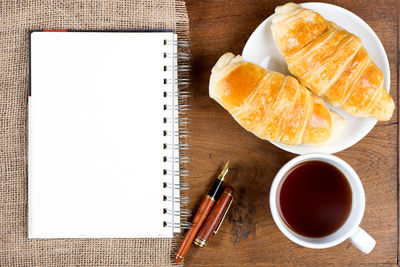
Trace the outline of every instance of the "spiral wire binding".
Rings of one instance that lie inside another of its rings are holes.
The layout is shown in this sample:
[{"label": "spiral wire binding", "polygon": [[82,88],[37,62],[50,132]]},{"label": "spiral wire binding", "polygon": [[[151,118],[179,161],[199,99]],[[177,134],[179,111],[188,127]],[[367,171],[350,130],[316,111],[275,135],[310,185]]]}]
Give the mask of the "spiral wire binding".
[{"label": "spiral wire binding", "polygon": [[168,214],[172,215],[172,214],[176,216],[190,217],[192,215],[191,212],[186,212],[182,211],[176,212],[178,211],[173,211],[170,209],[164,208],[163,212],[164,214]]},{"label": "spiral wire binding", "polygon": [[[192,106],[186,103],[191,97],[191,92],[187,90],[190,84],[189,76],[191,69],[189,62],[191,58],[191,54],[189,52],[190,42],[183,40],[164,40],[164,46],[176,46],[178,51],[174,53],[164,52],[163,58],[172,58],[177,64],[163,66],[164,72],[169,72],[178,73],[172,78],[164,78],[163,85],[177,85],[178,90],[164,91],[163,95],[166,100],[173,100],[163,105],[164,111],[170,111],[172,116],[167,116],[163,118],[163,123],[178,125],[178,127],[171,130],[164,130],[162,135],[171,137],[171,139],[178,138],[179,142],[170,142],[162,144],[165,151],[174,151],[176,152],[163,157],[163,162],[168,163],[173,167],[163,170],[164,177],[173,178],[168,181],[164,181],[162,186],[169,189],[173,192],[179,189],[179,196],[172,194],[163,196],[163,201],[167,203],[168,208],[163,208],[163,214],[172,215],[170,217],[179,216],[179,222],[172,220],[163,222],[163,226],[173,229],[180,228],[181,230],[190,228],[190,223],[188,220],[192,214],[190,210],[184,207],[190,203],[190,197],[184,195],[184,191],[190,190],[191,185],[184,180],[191,175],[190,171],[185,169],[185,165],[189,163],[191,158],[188,153],[191,149],[190,144],[184,142],[190,135],[188,128],[191,123],[191,119],[187,117],[187,113],[191,110]],[[175,203],[180,203],[179,211],[169,207],[174,207]],[[173,168],[178,164],[179,168]]]},{"label": "spiral wire binding", "polygon": [[164,54],[164,58],[174,58],[184,60],[190,60],[191,58],[191,54],[189,53],[179,52],[181,53],[171,53],[165,52]]},{"label": "spiral wire binding", "polygon": [[174,223],[174,225],[171,224],[173,223],[166,221],[164,221],[163,224],[164,227],[172,228],[173,227],[180,227],[182,229],[189,229],[191,225],[188,221],[182,221],[179,223]]}]

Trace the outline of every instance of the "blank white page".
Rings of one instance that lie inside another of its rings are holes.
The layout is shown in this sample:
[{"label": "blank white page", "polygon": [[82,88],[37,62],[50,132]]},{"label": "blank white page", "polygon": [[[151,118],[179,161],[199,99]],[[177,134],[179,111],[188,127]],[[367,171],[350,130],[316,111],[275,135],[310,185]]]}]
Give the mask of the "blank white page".
[{"label": "blank white page", "polygon": [[29,157],[28,168],[29,190],[29,238],[166,237],[171,237],[173,233],[170,227],[164,227],[164,222],[171,222],[171,216],[162,212],[169,205],[162,197],[171,193],[171,189],[162,187],[166,178],[162,172],[172,164],[162,161],[167,152],[162,148],[167,138],[163,134],[165,127],[163,120],[170,111],[164,111],[165,100],[163,91],[172,90],[172,84],[164,84],[164,79],[173,77],[171,72],[164,72],[164,66],[173,64],[173,59],[164,57],[164,53],[173,52],[173,46],[164,46],[164,40],[173,40],[173,32],[32,32],[31,37],[31,95],[29,99]]}]

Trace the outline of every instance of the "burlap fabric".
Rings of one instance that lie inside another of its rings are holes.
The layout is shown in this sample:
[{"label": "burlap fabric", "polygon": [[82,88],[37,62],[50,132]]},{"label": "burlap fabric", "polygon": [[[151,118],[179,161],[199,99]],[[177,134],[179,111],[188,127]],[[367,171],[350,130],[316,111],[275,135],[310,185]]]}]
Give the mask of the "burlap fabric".
[{"label": "burlap fabric", "polygon": [[35,29],[78,29],[82,30],[127,29],[174,29],[178,34],[180,39],[188,39],[188,19],[184,2],[177,0],[143,0],[131,1],[113,0],[73,1],[51,0],[2,0],[0,4],[0,168],[0,266],[165,266],[172,265],[171,256],[177,239],[56,239],[28,240],[27,235],[27,98],[28,74],[28,31]]}]

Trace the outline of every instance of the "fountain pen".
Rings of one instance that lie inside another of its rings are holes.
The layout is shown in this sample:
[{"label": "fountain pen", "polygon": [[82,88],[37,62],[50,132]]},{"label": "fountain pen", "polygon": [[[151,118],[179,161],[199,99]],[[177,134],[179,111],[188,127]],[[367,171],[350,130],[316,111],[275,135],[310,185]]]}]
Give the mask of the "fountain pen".
[{"label": "fountain pen", "polygon": [[217,197],[221,188],[226,174],[227,174],[228,170],[229,161],[227,161],[223,168],[223,169],[217,178],[208,194],[204,197],[196,214],[192,222],[191,228],[188,231],[184,237],[174,259],[175,262],[178,263],[183,259],[191,245],[202,225],[205,220],[210,212],[215,203]]}]

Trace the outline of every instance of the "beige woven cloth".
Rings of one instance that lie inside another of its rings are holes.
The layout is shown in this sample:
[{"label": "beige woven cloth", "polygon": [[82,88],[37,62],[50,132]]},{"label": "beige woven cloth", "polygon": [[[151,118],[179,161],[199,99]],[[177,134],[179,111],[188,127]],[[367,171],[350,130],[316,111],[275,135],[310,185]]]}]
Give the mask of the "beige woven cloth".
[{"label": "beige woven cloth", "polygon": [[1,0],[0,5],[0,266],[167,266],[171,265],[171,258],[177,239],[53,239],[31,240],[27,238],[27,100],[28,74],[28,31],[43,29],[113,30],[120,29],[174,29],[180,39],[188,39],[189,24],[185,5],[182,0],[143,0],[131,1],[111,0],[73,1],[51,0]]}]

